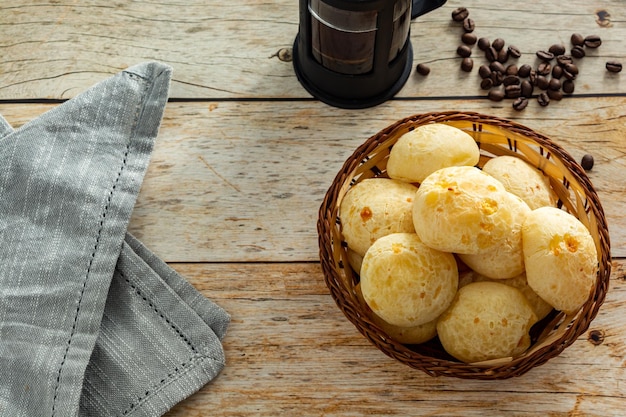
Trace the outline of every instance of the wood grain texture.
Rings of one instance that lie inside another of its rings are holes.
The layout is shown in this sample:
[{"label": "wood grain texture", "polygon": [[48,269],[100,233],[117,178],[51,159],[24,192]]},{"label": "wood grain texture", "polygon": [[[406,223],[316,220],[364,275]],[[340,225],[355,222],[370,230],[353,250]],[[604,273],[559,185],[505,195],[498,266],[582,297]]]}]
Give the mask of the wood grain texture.
[{"label": "wood grain texture", "polygon": [[[238,101],[175,103],[168,104],[151,163],[131,220],[130,230],[168,262],[257,262],[314,261],[318,259],[316,224],[320,204],[334,177],[347,157],[370,136],[400,118],[418,113],[444,110],[477,111],[512,119],[548,136],[561,145],[578,161],[588,152],[595,156],[595,167],[588,173],[598,192],[609,223],[613,256],[626,257],[626,142],[626,97],[565,99],[548,107],[530,106],[523,112],[514,111],[508,103],[492,103],[485,99],[465,100],[394,100],[377,107],[356,112],[335,109],[316,102],[242,102]],[[0,113],[16,126],[32,119],[53,105],[0,104]]]},{"label": "wood grain texture", "polygon": [[[190,98],[306,98],[310,95],[299,85],[290,62],[281,61],[276,54],[281,48],[291,48],[298,31],[298,2],[292,0],[266,1],[248,0],[231,3],[215,0],[199,1],[173,0],[168,2],[119,0],[49,1],[22,0],[18,2],[3,2],[0,6],[0,99],[69,98],[109,75],[142,61],[158,60],[174,66],[172,96]],[[587,56],[579,63],[581,71],[577,84],[578,94],[626,94],[625,77],[608,75],[603,65],[609,58],[626,62],[624,9],[622,0],[596,1],[575,0],[566,3],[539,1],[501,1],[495,9],[491,0],[481,0],[468,3],[450,0],[441,8],[419,18],[411,24],[411,36],[415,62],[428,63],[433,71],[425,78],[413,74],[399,94],[403,97],[484,96],[485,92],[480,90],[477,68],[485,59],[479,50],[474,47],[475,70],[470,74],[460,71],[460,58],[455,54],[463,29],[450,18],[452,9],[466,5],[476,23],[476,35],[494,39],[499,37],[521,49],[523,56],[510,62],[536,64],[535,52],[556,43],[570,47],[570,36],[575,31],[585,35],[598,34],[604,40],[600,48],[587,51]]]},{"label": "wood grain texture", "polygon": [[[204,294],[226,308],[232,314],[232,324],[224,341],[227,365],[220,377],[174,409],[166,416],[204,416],[209,409],[212,415],[237,416],[334,416],[393,415],[475,416],[622,416],[626,398],[622,388],[626,382],[626,320],[622,314],[626,298],[625,264],[614,262],[610,293],[588,331],[558,357],[518,378],[501,381],[470,381],[444,377],[434,378],[393,361],[366,341],[336,307],[324,284],[319,265],[312,263],[223,265],[215,264],[176,264],[172,265]],[[600,332],[604,339],[599,345],[589,340],[591,331]]]}]

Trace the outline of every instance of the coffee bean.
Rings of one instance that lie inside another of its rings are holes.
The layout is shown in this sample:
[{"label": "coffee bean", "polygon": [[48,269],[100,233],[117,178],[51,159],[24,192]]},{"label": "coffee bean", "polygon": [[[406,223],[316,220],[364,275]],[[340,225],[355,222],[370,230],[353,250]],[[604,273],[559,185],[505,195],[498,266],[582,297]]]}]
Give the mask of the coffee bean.
[{"label": "coffee bean", "polygon": [[469,12],[467,8],[463,7],[456,8],[458,9],[453,10],[451,15],[453,20],[457,22],[462,22],[469,16]]},{"label": "coffee bean", "polygon": [[571,94],[574,92],[575,88],[575,83],[571,80],[565,80],[562,84],[562,91],[567,94]]},{"label": "coffee bean", "polygon": [[551,61],[555,56],[554,54],[548,51],[544,51],[542,50],[536,52],[536,56],[543,61]]},{"label": "coffee bean", "polygon": [[484,37],[482,37],[477,40],[478,48],[484,51],[486,51],[491,45],[491,44],[488,38]]},{"label": "coffee bean", "polygon": [[620,62],[616,61],[607,61],[605,65],[607,71],[614,73],[618,73],[621,72],[622,68],[622,64]]},{"label": "coffee bean", "polygon": [[531,69],[531,70],[528,76],[528,80],[530,81],[532,85],[536,85],[536,80],[538,75],[534,69]]},{"label": "coffee bean", "polygon": [[563,93],[559,90],[548,90],[547,92],[548,96],[551,100],[560,101],[563,97]]},{"label": "coffee bean", "polygon": [[535,85],[542,90],[547,90],[549,86],[549,82],[548,78],[543,75],[537,75]]},{"label": "coffee bean", "polygon": [[518,75],[518,68],[515,64],[511,64],[506,67],[505,72],[506,75]]},{"label": "coffee bean", "polygon": [[485,57],[489,62],[493,62],[497,60],[498,56],[498,51],[494,48],[491,46],[492,47],[488,47],[485,51]]},{"label": "coffee bean", "polygon": [[570,63],[563,65],[563,76],[569,80],[575,80],[579,72],[578,68],[575,64],[571,63]]},{"label": "coffee bean", "polygon": [[490,77],[493,82],[493,87],[501,85],[503,80],[504,76],[501,72],[497,71],[493,71]]},{"label": "coffee bean", "polygon": [[472,52],[470,47],[466,45],[459,45],[457,49],[457,54],[462,57],[465,58],[471,56],[471,54]]},{"label": "coffee bean", "polygon": [[581,166],[585,171],[589,171],[593,168],[594,164],[594,160],[593,156],[589,154],[586,154],[582,157],[581,162]]},{"label": "coffee bean", "polygon": [[525,97],[517,97],[512,104],[512,107],[516,110],[520,111],[526,108],[528,104],[528,99]]},{"label": "coffee bean", "polygon": [[563,68],[559,65],[555,65],[552,70],[552,75],[551,73],[552,78],[560,79],[563,75]]},{"label": "coffee bean", "polygon": [[571,54],[574,58],[581,59],[581,58],[585,57],[586,53],[583,47],[578,45],[576,46],[574,46],[571,50]]},{"label": "coffee bean", "polygon": [[491,74],[492,71],[491,70],[489,66],[490,65],[484,64],[479,67],[478,72],[479,76],[483,79],[488,78]]},{"label": "coffee bean", "polygon": [[538,66],[536,70],[537,74],[543,75],[547,75],[551,73],[552,68],[550,64],[548,62],[544,61],[538,65]]},{"label": "coffee bean", "polygon": [[502,63],[506,63],[508,61],[509,55],[507,50],[503,49],[498,52],[497,62],[498,61]]},{"label": "coffee bean", "polygon": [[504,91],[501,89],[491,89],[488,94],[488,98],[492,101],[501,101],[505,98]]},{"label": "coffee bean", "polygon": [[473,68],[473,62],[472,58],[466,57],[462,59],[461,65],[461,69],[466,72],[471,72]]},{"label": "coffee bean", "polygon": [[602,43],[600,36],[596,35],[590,35],[584,38],[584,45],[589,48],[598,48]]},{"label": "coffee bean", "polygon": [[558,65],[559,65],[563,66],[568,63],[573,63],[573,60],[571,56],[567,55],[560,55],[556,57]]},{"label": "coffee bean", "polygon": [[461,40],[464,44],[468,45],[472,45],[476,44],[477,40],[477,36],[473,33],[465,33],[461,36]]},{"label": "coffee bean", "polygon": [[493,42],[491,46],[497,51],[499,51],[503,49],[505,44],[505,41],[501,38],[496,38]]},{"label": "coffee bean", "polygon": [[565,53],[566,49],[564,45],[560,44],[554,44],[547,50],[555,56],[561,55]]},{"label": "coffee bean", "polygon": [[530,81],[526,80],[525,80],[521,82],[521,95],[525,97],[530,98],[532,95],[534,88]]},{"label": "coffee bean", "polygon": [[518,68],[518,75],[523,78],[528,77],[532,69],[532,67],[528,64],[524,64]]},{"label": "coffee bean", "polygon": [[509,56],[513,57],[514,58],[520,58],[521,56],[521,51],[516,46],[512,45],[511,45],[507,48]]},{"label": "coffee bean", "polygon": [[492,71],[489,66],[490,65],[484,64],[480,66],[478,71],[479,75],[482,79],[488,78],[491,74]]},{"label": "coffee bean", "polygon": [[546,92],[542,92],[537,98],[538,103],[543,107],[548,106],[550,102],[550,99]]},{"label": "coffee bean", "polygon": [[503,80],[503,84],[506,86],[513,85],[517,85],[521,84],[521,80],[517,76],[513,75],[506,75]]},{"label": "coffee bean", "polygon": [[426,64],[420,63],[416,66],[416,72],[421,75],[424,76],[428,75],[430,72],[430,66],[429,68]]},{"label": "coffee bean", "polygon": [[571,41],[572,45],[584,45],[584,39],[583,35],[578,33],[575,33],[571,35]]},{"label": "coffee bean", "polygon": [[521,86],[518,84],[513,84],[511,85],[506,85],[505,88],[505,96],[508,98],[516,98],[521,96]]},{"label": "coffee bean", "polygon": [[466,33],[470,33],[474,31],[475,28],[475,24],[474,20],[468,17],[463,20],[463,28]]},{"label": "coffee bean", "polygon": [[554,91],[562,89],[561,88],[561,82],[559,79],[555,78],[550,78],[548,87],[549,89]]},{"label": "coffee bean", "polygon": [[481,82],[480,87],[481,85],[481,89],[486,90],[490,90],[493,86],[493,80],[490,78],[484,78]]},{"label": "coffee bean", "polygon": [[496,61],[494,61],[489,64],[489,68],[493,71],[495,72],[499,72],[503,74],[506,72],[506,69],[502,62]]}]

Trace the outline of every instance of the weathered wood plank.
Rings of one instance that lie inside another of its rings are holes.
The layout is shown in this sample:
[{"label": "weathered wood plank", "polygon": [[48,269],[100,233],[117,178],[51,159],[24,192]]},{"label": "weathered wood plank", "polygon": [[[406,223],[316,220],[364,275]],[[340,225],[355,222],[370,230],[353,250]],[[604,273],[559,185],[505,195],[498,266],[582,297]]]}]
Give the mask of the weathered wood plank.
[{"label": "weathered wood plank", "polygon": [[[0,99],[61,98],[72,97],[106,76],[142,61],[159,60],[174,66],[172,96],[191,98],[262,98],[309,97],[308,93],[299,85],[290,62],[281,61],[276,54],[281,48],[291,48],[298,30],[298,2],[289,0],[272,1],[245,0],[232,4],[217,0],[199,1],[174,0],[166,2],[88,0],[79,2],[4,1],[0,7]],[[456,51],[463,30],[450,19],[451,10],[459,6],[468,6],[477,26],[475,34],[493,39],[499,37],[519,47],[523,54],[521,58],[509,62],[536,64],[535,52],[558,42],[570,47],[569,39],[573,31],[601,36],[604,42],[598,50],[587,49],[587,56],[579,62],[581,71],[577,84],[577,93],[597,94],[626,93],[625,77],[607,75],[604,65],[608,59],[617,59],[626,64],[626,51],[623,47],[626,29],[622,22],[623,3],[619,0],[599,1],[574,0],[565,5],[557,2],[503,0],[496,9],[490,0],[474,1],[470,4],[449,0],[445,6],[414,21],[411,27],[411,39],[415,54],[414,61],[428,63],[433,70],[427,78],[412,75],[399,95],[404,97],[485,96],[479,87],[478,66],[484,62],[483,55],[474,47],[475,69],[470,75],[461,71]]]},{"label": "weathered wood plank", "polygon": [[465,416],[505,415],[524,416],[621,416],[626,402],[623,386],[626,382],[626,320],[622,313],[626,300],[625,266],[623,261],[615,261],[608,297],[589,329],[602,332],[605,340],[599,345],[592,344],[586,333],[558,357],[518,378],[502,381],[470,381],[444,377],[434,378],[390,359],[367,342],[337,308],[324,285],[320,266],[316,263],[294,264],[172,264],[201,292],[227,309],[232,314],[232,324],[224,341],[228,365],[217,379],[170,412],[167,416],[203,416],[209,411],[215,416],[340,415],[351,416],[374,415],[381,416],[406,415]]},{"label": "weathered wood plank", "polygon": [[[399,118],[422,112],[456,109],[486,113],[513,119],[547,135],[560,144],[578,161],[586,152],[594,155],[596,163],[589,175],[599,194],[608,219],[614,256],[626,256],[626,146],[625,141],[626,97],[563,100],[548,107],[530,106],[523,112],[515,112],[508,103],[492,103],[486,100],[434,100],[412,101],[394,100],[376,108],[356,112],[334,109],[316,102],[200,102],[168,104],[154,154],[130,224],[130,230],[153,248],[165,260],[174,262],[285,261],[313,261],[318,259],[316,224],[319,206],[325,193],[345,159],[367,138]],[[48,105],[0,104],[0,112],[15,126],[21,125],[52,106]]]}]

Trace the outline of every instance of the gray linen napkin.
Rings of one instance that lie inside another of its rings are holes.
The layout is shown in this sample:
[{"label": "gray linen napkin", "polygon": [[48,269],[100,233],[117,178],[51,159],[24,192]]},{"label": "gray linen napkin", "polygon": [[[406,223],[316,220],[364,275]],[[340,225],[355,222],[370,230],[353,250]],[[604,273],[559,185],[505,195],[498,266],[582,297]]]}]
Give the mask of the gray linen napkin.
[{"label": "gray linen napkin", "polygon": [[0,416],[159,416],[213,379],[225,365],[221,342],[230,320],[226,312],[203,295],[125,231],[150,157],[168,95],[171,68],[161,63],[146,63],[125,70],[15,130],[0,116]]}]

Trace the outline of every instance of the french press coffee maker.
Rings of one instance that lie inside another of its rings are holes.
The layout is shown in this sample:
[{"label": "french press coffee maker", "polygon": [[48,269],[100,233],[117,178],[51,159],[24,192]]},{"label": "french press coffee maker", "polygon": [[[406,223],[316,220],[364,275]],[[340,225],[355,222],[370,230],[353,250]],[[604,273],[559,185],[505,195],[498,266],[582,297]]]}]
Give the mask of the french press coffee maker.
[{"label": "french press coffee maker", "polygon": [[413,51],[409,36],[411,20],[443,5],[447,0],[300,0],[299,32],[294,43],[294,70],[302,86],[315,97],[332,106],[343,108],[363,108],[377,105],[394,96],[405,83],[412,69]]}]

